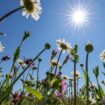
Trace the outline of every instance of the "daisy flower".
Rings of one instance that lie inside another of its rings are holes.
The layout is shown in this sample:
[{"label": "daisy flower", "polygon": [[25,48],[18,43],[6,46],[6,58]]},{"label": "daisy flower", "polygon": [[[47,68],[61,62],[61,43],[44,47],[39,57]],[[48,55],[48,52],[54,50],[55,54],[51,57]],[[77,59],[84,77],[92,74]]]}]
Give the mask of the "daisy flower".
[{"label": "daisy flower", "polygon": [[66,51],[68,51],[72,48],[70,43],[66,42],[65,39],[61,39],[57,40],[57,42],[58,50],[62,51],[61,50],[63,51],[63,53]]},{"label": "daisy flower", "polygon": [[58,61],[54,59],[52,61],[51,59],[50,66],[54,67],[57,66],[58,63],[58,67],[62,65],[61,64],[56,62]]},{"label": "daisy flower", "polygon": [[18,58],[17,62],[20,66],[25,67],[25,64],[23,60],[19,59]]},{"label": "daisy flower", "polygon": [[5,48],[0,41],[0,52],[3,52],[4,48]]},{"label": "daisy flower", "polygon": [[105,50],[101,52],[99,58],[100,56],[100,60],[104,62],[105,62]]},{"label": "daisy flower", "polygon": [[40,2],[40,0],[20,0],[20,5],[25,8],[23,8],[23,12],[22,14],[24,17],[25,15],[27,19],[31,14],[31,17],[37,21],[40,17],[41,12],[42,10]]},{"label": "daisy flower", "polygon": [[[76,71],[76,78],[79,79],[81,78],[81,75],[79,71]],[[72,72],[71,73],[74,77],[74,72]]]}]

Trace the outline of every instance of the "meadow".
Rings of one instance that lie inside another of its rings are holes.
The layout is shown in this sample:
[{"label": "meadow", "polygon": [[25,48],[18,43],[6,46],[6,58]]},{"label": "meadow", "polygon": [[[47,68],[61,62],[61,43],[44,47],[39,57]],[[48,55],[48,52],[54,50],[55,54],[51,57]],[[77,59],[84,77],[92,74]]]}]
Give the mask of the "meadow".
[{"label": "meadow", "polygon": [[[17,47],[15,51],[13,51],[13,57],[12,57],[8,55],[2,56],[0,59],[0,105],[105,105],[105,87],[105,80],[100,81],[98,76],[105,76],[105,72],[100,72],[100,66],[102,66],[101,68],[105,69],[105,50],[101,52],[100,53],[100,59],[102,63],[99,67],[98,63],[93,69],[92,67],[94,77],[96,82],[95,85],[90,78],[89,70],[90,62],[90,56],[93,52],[93,57],[94,55],[94,46],[95,45],[88,41],[84,48],[85,54],[85,62],[81,63],[79,60],[80,56],[78,53],[79,47],[76,43],[73,47],[72,44],[68,42],[64,39],[59,39],[54,42],[57,47],[56,49],[51,49],[52,45],[49,44],[51,43],[45,43],[45,45],[42,45],[43,49],[40,49],[40,52],[38,53],[33,57],[27,58],[23,57],[23,58],[20,57],[22,52],[21,50],[24,45],[25,47],[25,41],[31,37],[31,32],[27,31],[23,32],[23,37],[20,41],[20,43]],[[15,12],[22,10],[22,15],[27,17],[25,18],[32,18],[36,21],[40,19],[41,18],[42,10],[41,4],[39,0],[20,0],[20,7],[16,8],[2,16],[0,16],[0,23],[2,23],[3,25],[4,20],[7,21],[6,19],[11,17],[9,16],[14,15],[15,15]],[[40,56],[44,54],[45,53],[47,57],[47,52],[50,52],[50,56],[46,62],[46,63],[49,62],[49,66],[47,67],[45,76],[42,80],[39,75],[40,75],[42,70],[40,69],[43,62],[43,58]],[[73,72],[71,73],[72,77],[64,75],[62,71],[62,69],[69,63],[71,63],[73,68]],[[12,63],[11,68],[7,74],[3,74],[3,69],[1,65],[4,64],[6,67],[6,63],[12,61]],[[6,49],[4,45],[0,42],[0,54],[3,53],[4,49]],[[14,90],[14,88],[18,81],[20,81],[19,84],[21,84],[19,88],[19,90]],[[80,89],[79,85],[79,81],[81,81],[81,76],[85,81]],[[81,70],[83,74],[82,76],[78,70],[77,64],[81,69]],[[5,36],[4,32],[0,32],[0,37],[4,37]],[[36,73],[36,76],[33,74]]]}]

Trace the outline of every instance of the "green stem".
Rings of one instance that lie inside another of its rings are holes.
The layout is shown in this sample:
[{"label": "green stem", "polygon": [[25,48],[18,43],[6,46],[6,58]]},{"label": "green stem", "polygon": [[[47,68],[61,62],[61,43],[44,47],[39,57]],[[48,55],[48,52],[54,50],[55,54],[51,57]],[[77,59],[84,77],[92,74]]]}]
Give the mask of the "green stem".
[{"label": "green stem", "polygon": [[39,78],[39,70],[40,62],[38,62],[38,66],[37,73],[37,84],[36,88],[38,88],[38,84]]},{"label": "green stem", "polygon": [[56,76],[58,64],[61,56],[63,50],[61,50],[59,56],[58,57],[57,64],[55,68],[55,74]]},{"label": "green stem", "polygon": [[77,98],[76,95],[76,61],[74,61],[74,105],[76,105]]},{"label": "green stem", "polygon": [[10,16],[14,13],[24,8],[24,6],[20,6],[22,7],[19,7],[5,14],[4,16],[0,17],[0,22],[1,22],[5,19]]},{"label": "green stem", "polygon": [[40,62],[38,62],[38,66],[37,73],[37,81],[39,81],[39,70]]},{"label": "green stem", "polygon": [[88,69],[88,61],[89,53],[87,51],[86,58],[86,69],[85,69],[87,73],[87,74],[86,78],[87,76],[86,83],[86,92],[87,100],[86,101],[87,105],[89,105],[89,82]]}]

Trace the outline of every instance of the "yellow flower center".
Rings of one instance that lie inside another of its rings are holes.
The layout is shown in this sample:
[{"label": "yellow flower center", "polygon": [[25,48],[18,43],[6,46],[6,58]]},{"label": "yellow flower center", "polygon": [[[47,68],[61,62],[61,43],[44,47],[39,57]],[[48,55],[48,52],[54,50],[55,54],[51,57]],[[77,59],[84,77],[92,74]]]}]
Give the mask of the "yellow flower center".
[{"label": "yellow flower center", "polygon": [[62,43],[61,42],[60,46],[63,50],[67,50],[68,48],[66,44]]},{"label": "yellow flower center", "polygon": [[30,13],[32,13],[34,10],[34,4],[32,0],[23,0],[25,9]]},{"label": "yellow flower center", "polygon": [[53,66],[56,66],[57,64],[57,62],[53,62],[55,61],[51,62],[52,67]]}]

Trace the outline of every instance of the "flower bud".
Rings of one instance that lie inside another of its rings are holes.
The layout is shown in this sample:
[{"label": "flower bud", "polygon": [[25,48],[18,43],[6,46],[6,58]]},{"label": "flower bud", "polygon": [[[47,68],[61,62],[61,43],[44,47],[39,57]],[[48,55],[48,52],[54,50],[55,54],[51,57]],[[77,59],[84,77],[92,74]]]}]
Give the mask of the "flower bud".
[{"label": "flower bud", "polygon": [[90,53],[91,52],[93,51],[93,45],[90,43],[88,43],[85,47],[86,52]]},{"label": "flower bud", "polygon": [[46,42],[45,47],[48,51],[51,47],[52,46],[48,43],[47,44]]}]

